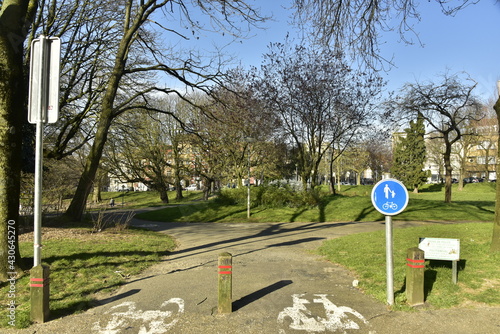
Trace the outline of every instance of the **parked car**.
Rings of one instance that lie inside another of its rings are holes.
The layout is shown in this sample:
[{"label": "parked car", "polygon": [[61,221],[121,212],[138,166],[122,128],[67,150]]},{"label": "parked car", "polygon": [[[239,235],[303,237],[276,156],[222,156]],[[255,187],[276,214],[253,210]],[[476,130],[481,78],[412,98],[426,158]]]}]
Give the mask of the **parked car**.
[{"label": "parked car", "polygon": [[185,190],[189,191],[198,190],[198,188],[196,184],[192,184],[190,185],[183,190]]},{"label": "parked car", "polygon": [[473,183],[478,181],[473,181],[476,179],[473,177],[467,177],[469,178],[465,178],[464,181],[463,179],[464,183]]}]

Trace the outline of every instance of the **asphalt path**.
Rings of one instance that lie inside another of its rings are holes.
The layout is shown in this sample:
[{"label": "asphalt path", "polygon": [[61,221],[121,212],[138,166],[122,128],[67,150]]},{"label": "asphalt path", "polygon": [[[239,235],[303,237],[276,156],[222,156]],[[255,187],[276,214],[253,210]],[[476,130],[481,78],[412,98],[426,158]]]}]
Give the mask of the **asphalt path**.
[{"label": "asphalt path", "polygon": [[[136,277],[131,277],[114,295],[100,296],[100,305],[82,313],[36,325],[24,330],[8,330],[4,333],[53,334],[58,333],[132,334],[191,333],[278,333],[388,333],[500,333],[500,308],[482,308],[439,310],[422,310],[412,313],[391,311],[386,305],[364,294],[356,285],[356,277],[340,266],[330,263],[314,253],[324,240],[351,234],[384,229],[384,222],[302,223],[173,223],[153,222],[134,219],[131,224],[171,235],[179,246],[168,258]],[[224,314],[218,313],[218,257],[225,252],[232,254],[232,270],[232,283],[232,313]],[[394,229],[425,224],[394,221]]]}]

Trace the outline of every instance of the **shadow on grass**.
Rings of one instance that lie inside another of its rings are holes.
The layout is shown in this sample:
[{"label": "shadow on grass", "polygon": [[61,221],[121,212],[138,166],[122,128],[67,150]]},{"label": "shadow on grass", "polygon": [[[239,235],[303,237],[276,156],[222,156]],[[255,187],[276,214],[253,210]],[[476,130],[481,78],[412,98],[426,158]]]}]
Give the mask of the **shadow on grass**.
[{"label": "shadow on grass", "polygon": [[445,187],[444,183],[437,183],[439,184],[434,184],[430,185],[427,187],[419,189],[419,192],[425,193],[428,192],[441,192],[444,188]]},{"label": "shadow on grass", "polygon": [[494,203],[487,201],[458,201],[450,203],[445,203],[439,200],[410,199],[410,203],[403,213],[398,216],[400,220],[441,220],[446,221],[469,220],[473,220],[482,221],[492,219],[494,214]]},{"label": "shadow on grass", "polygon": [[298,217],[302,214],[308,210],[309,209],[304,207],[302,208],[298,208],[292,215],[289,220],[289,222],[295,222]]},{"label": "shadow on grass", "polygon": [[[160,258],[161,257],[171,254],[170,251],[157,252],[131,251],[127,252],[85,252],[77,253],[67,256],[51,256],[43,258],[43,262],[47,263],[50,266],[56,268],[50,271],[54,272],[71,269],[92,268],[106,267],[108,266],[112,267],[126,259],[128,264],[133,263],[141,263],[145,262],[139,258],[157,254]],[[81,261],[87,261],[96,258],[102,258],[107,260],[98,263],[92,264],[85,263],[81,265]],[[59,261],[65,261],[63,265],[55,263]],[[131,260],[131,259],[136,257],[137,261]],[[76,264],[73,266],[70,264]]]},{"label": "shadow on grass", "polygon": [[356,218],[353,220],[358,221],[363,221],[366,217],[374,212],[375,212],[376,209],[372,206],[371,207],[363,208]]}]

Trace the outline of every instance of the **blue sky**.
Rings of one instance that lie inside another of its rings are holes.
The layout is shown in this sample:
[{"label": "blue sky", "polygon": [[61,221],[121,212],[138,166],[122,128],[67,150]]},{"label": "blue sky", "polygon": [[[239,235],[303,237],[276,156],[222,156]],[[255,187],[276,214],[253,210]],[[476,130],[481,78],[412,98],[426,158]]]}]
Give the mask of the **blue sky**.
[{"label": "blue sky", "polygon": [[[467,72],[478,84],[477,92],[485,99],[496,96],[496,81],[500,79],[500,5],[493,0],[481,0],[477,5],[471,5],[459,12],[453,17],[448,17],[441,13],[439,5],[432,1],[418,1],[421,14],[421,22],[415,21],[415,30],[419,35],[422,46],[418,43],[407,45],[398,42],[399,36],[395,33],[387,35],[387,41],[383,46],[383,55],[388,58],[394,57],[395,68],[384,74],[389,90],[399,89],[405,82],[410,82],[432,80],[437,74],[442,73],[447,69],[452,73],[463,71]],[[261,7],[262,14],[267,15],[273,14],[274,20],[264,24],[267,29],[255,29],[251,31],[255,36],[230,46],[225,49],[236,56],[243,66],[253,65],[257,66],[261,64],[263,55],[266,51],[270,42],[283,42],[287,32],[293,30],[288,24],[290,12],[282,7],[290,4],[289,0],[274,1],[270,0],[255,0],[256,5]]]}]

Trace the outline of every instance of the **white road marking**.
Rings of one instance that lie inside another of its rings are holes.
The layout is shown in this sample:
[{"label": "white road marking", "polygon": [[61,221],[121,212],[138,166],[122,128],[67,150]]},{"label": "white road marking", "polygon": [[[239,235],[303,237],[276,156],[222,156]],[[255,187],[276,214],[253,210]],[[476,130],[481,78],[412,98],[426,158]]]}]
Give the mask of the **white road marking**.
[{"label": "white road marking", "polygon": [[360,329],[358,323],[350,319],[348,313],[357,318],[364,324],[368,323],[364,317],[358,312],[349,307],[343,306],[337,306],[328,299],[326,294],[314,294],[313,303],[322,303],[325,309],[326,319],[319,316],[314,316],[311,311],[307,309],[306,304],[312,304],[309,300],[302,298],[305,294],[292,294],[293,307],[286,307],[278,316],[278,322],[283,324],[286,317],[291,319],[290,329],[304,330],[308,333],[331,331],[334,332],[340,330],[344,332],[348,329]]},{"label": "white road marking", "polygon": [[[162,303],[159,310],[147,310],[145,311],[137,310],[135,302],[127,302],[114,306],[104,313],[113,315],[112,316],[108,323],[102,328],[99,322],[94,323],[93,330],[98,332],[100,334],[118,334],[123,329],[130,326],[134,321],[138,322],[139,329],[138,334],[161,334],[165,333],[177,323],[179,319],[177,318],[173,319],[170,323],[165,323],[164,321],[171,317],[174,312],[167,310],[162,311],[161,309],[171,304],[176,304],[178,308],[177,315],[184,313],[184,300],[179,298],[172,298]],[[112,312],[121,308],[126,310],[124,311]]]}]

